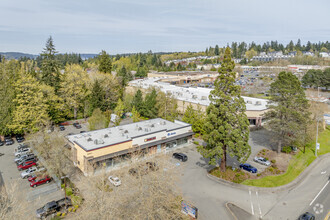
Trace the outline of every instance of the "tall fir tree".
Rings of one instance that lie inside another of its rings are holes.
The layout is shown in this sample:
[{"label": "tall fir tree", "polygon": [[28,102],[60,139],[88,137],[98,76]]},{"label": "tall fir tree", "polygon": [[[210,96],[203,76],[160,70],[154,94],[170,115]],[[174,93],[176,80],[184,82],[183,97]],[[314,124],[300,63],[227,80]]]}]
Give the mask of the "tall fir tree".
[{"label": "tall fir tree", "polygon": [[95,79],[95,80],[92,85],[91,92],[89,97],[89,101],[90,115],[96,108],[100,108],[100,110],[104,111],[106,110],[104,105],[105,93],[104,89],[99,79]]},{"label": "tall fir tree", "polygon": [[156,118],[158,114],[158,109],[156,105],[157,103],[157,93],[155,89],[152,89],[152,91],[146,95],[145,100],[143,107],[144,107],[142,113],[143,111],[143,116],[144,116],[148,118]]},{"label": "tall fir tree", "polygon": [[203,137],[207,144],[204,148],[203,146],[199,147],[199,152],[206,158],[210,159],[209,163],[216,166],[221,158],[221,163],[220,165],[221,171],[225,171],[226,167],[227,153],[232,157],[236,156],[239,161],[245,161],[250,154],[251,149],[248,143],[249,133],[249,123],[245,112],[246,108],[244,100],[240,95],[241,90],[239,85],[235,85],[235,72],[233,72],[235,65],[231,58],[231,52],[228,46],[225,51],[223,63],[219,69],[219,75],[215,82],[215,88],[211,92],[209,97],[210,101],[210,105],[208,106],[205,127],[205,134]]},{"label": "tall fir tree", "polygon": [[110,73],[111,75],[112,66],[112,62],[111,58],[107,53],[106,51],[102,50],[102,51],[98,57],[98,59],[99,65],[98,70],[103,73]]},{"label": "tall fir tree", "polygon": [[142,92],[139,88],[137,91],[138,92],[136,92],[132,102],[132,106],[135,106],[136,110],[138,111],[140,115],[142,115],[143,107],[144,104]]},{"label": "tall fir tree", "polygon": [[41,65],[41,81],[47,85],[54,87],[55,91],[56,95],[60,87],[60,73],[59,68],[60,64],[56,58],[56,53],[57,53],[52,37],[50,36],[46,42],[46,46],[43,51],[41,55],[42,62]]},{"label": "tall fir tree", "polygon": [[269,120],[268,119],[267,126],[275,133],[278,143],[278,147],[277,151],[280,152],[282,144],[291,144],[295,142],[299,142],[305,134],[306,129],[309,122],[310,114],[308,110],[309,106],[308,100],[306,98],[304,90],[301,86],[299,79],[290,72],[281,72],[278,77],[277,80],[270,85],[270,99],[269,110],[266,114],[266,116]]}]

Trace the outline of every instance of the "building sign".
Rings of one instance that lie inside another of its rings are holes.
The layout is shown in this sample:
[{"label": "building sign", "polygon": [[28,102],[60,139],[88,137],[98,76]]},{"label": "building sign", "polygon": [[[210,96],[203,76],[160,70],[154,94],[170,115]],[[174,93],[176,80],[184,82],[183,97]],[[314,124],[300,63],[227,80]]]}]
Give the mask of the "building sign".
[{"label": "building sign", "polygon": [[181,212],[185,214],[186,215],[188,215],[195,219],[197,219],[198,209],[194,206],[193,206],[187,202],[183,200],[181,203]]},{"label": "building sign", "polygon": [[148,138],[144,139],[144,143],[145,142],[151,141],[156,139],[156,137],[150,137],[152,138]]},{"label": "building sign", "polygon": [[177,134],[175,133],[177,132],[174,132],[166,134],[169,136]]}]

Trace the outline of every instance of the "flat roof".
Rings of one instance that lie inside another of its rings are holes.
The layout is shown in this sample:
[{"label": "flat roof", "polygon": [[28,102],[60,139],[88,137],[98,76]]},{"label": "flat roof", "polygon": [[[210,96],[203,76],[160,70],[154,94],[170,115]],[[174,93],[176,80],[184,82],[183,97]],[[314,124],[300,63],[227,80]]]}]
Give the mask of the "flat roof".
[{"label": "flat roof", "polygon": [[[208,88],[196,87],[182,87],[174,85],[160,81],[163,79],[170,79],[170,77],[153,77],[155,78],[139,79],[128,82],[131,86],[140,88],[147,89],[151,87],[155,87],[166,93],[169,92],[178,100],[194,103],[207,106],[210,104],[209,96],[212,89]],[[264,99],[242,96],[246,104],[246,111],[262,111],[267,109],[268,100]]]},{"label": "flat roof", "polygon": [[165,120],[166,119],[157,118],[153,119],[114,127],[97,130],[87,132],[78,134],[72,135],[67,136],[68,140],[78,145],[86,151],[88,151],[113,145],[125,142],[130,141],[134,138],[160,132],[161,131],[169,131],[178,129],[186,127],[191,125],[184,122],[178,121],[173,122]]}]

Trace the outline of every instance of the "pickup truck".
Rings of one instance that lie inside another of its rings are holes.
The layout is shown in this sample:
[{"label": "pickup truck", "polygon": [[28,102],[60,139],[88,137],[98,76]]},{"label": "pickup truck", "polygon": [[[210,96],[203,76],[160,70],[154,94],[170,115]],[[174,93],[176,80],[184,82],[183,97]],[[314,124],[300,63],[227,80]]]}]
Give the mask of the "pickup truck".
[{"label": "pickup truck", "polygon": [[70,206],[72,205],[71,200],[70,198],[64,198],[57,201],[53,201],[49,202],[41,208],[40,208],[36,210],[36,214],[37,218],[43,218],[53,213],[55,213],[61,209],[62,207],[66,206]]},{"label": "pickup truck", "polygon": [[25,179],[25,178],[29,177],[33,174],[39,172],[47,170],[43,167],[37,168],[36,166],[32,166],[34,167],[31,167],[21,173],[21,178]]},{"label": "pickup truck", "polygon": [[32,153],[28,153],[24,154],[19,156],[21,157],[16,157],[14,160],[15,163],[19,163],[19,161],[21,161],[25,159],[26,158],[31,157],[29,156],[34,156],[34,154]]}]

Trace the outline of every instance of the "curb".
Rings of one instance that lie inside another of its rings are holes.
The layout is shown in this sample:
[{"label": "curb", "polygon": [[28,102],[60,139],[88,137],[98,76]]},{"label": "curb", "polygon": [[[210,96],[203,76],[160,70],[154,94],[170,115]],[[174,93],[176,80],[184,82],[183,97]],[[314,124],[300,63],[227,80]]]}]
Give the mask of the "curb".
[{"label": "curb", "polygon": [[231,213],[235,220],[238,220],[236,216],[235,215],[228,206],[229,203],[232,204],[234,203],[229,202],[228,201],[225,205],[228,211]]},{"label": "curb", "polygon": [[250,189],[257,190],[261,192],[264,192],[271,191],[271,192],[289,190],[294,187],[302,181],[310,172],[313,168],[324,160],[330,158],[330,152],[326,154],[318,157],[297,177],[292,181],[288,184],[276,187],[260,187],[245,185],[235,183],[224,180],[220,178],[214,176],[208,173],[207,172],[207,177],[212,180],[216,182],[224,184],[233,187],[241,189]]}]

